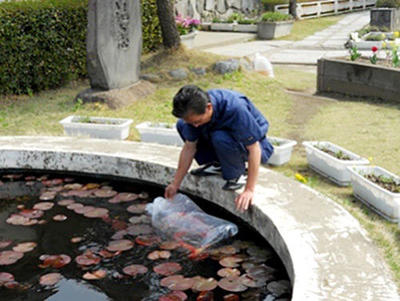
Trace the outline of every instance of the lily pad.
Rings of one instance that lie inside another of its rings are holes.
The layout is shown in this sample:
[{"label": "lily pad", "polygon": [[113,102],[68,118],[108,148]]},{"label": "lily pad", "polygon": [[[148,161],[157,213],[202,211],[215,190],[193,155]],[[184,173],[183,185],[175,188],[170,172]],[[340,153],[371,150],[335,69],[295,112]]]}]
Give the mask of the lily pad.
[{"label": "lily pad", "polygon": [[202,291],[210,291],[215,289],[218,285],[218,281],[211,277],[210,278],[206,278],[199,276],[197,276],[192,278],[193,280],[193,284],[192,289],[195,291],[201,292]]},{"label": "lily pad", "polygon": [[84,213],[84,216],[90,218],[101,218],[108,215],[109,210],[105,208],[102,208],[98,207],[88,212]]},{"label": "lily pad", "polygon": [[39,281],[41,285],[46,286],[52,286],[56,284],[62,279],[62,275],[59,273],[49,273],[42,276],[41,276]]},{"label": "lily pad", "polygon": [[18,214],[13,214],[5,221],[8,223],[14,225],[18,225],[29,226],[37,224],[39,222],[35,219],[31,219]]},{"label": "lily pad", "polygon": [[183,291],[192,288],[194,281],[192,278],[185,278],[181,275],[174,275],[162,279],[160,282],[160,285],[168,288],[171,290]]},{"label": "lily pad", "polygon": [[100,270],[102,269],[91,272],[87,272],[81,277],[86,280],[97,280],[102,279],[106,277],[107,273],[105,270]]},{"label": "lily pad", "polygon": [[269,283],[268,282],[267,289],[276,296],[279,297],[285,294],[289,294],[290,292],[290,282],[286,280],[282,280],[278,281],[274,281]]},{"label": "lily pad", "polygon": [[248,287],[254,288],[258,288],[263,287],[266,285],[266,281],[263,279],[255,279],[251,277],[247,274],[244,274],[239,278],[241,283]]},{"label": "lily pad", "polygon": [[9,265],[13,264],[23,257],[25,255],[21,252],[12,251],[6,250],[8,251],[4,251],[0,252],[0,265]]},{"label": "lily pad", "polygon": [[153,267],[153,271],[161,275],[165,276],[169,276],[174,274],[182,269],[181,265],[177,263],[173,262],[166,262]]},{"label": "lily pad", "polygon": [[234,278],[238,278],[240,275],[241,274],[239,270],[235,268],[225,268],[218,270],[217,275],[223,278],[230,278],[230,279]]},{"label": "lily pad", "polygon": [[52,191],[48,191],[44,192],[44,193],[40,195],[39,199],[45,201],[52,200],[56,197],[57,193]]},{"label": "lily pad", "polygon": [[171,254],[169,251],[162,251],[156,250],[154,251],[153,251],[147,255],[147,258],[151,260],[163,259],[167,259],[170,258]]},{"label": "lily pad", "polygon": [[114,196],[117,195],[117,192],[113,190],[103,189],[98,189],[94,191],[94,195],[97,197],[102,198],[109,198]]},{"label": "lily pad", "polygon": [[17,245],[13,247],[13,251],[17,252],[21,252],[24,253],[32,251],[37,245],[37,243],[33,242],[23,242],[25,243],[20,243]]},{"label": "lily pad", "polygon": [[72,204],[76,202],[75,201],[71,199],[64,199],[66,200],[61,200],[57,202],[58,205],[63,206],[67,206]]},{"label": "lily pad", "polygon": [[225,266],[223,267],[228,267],[232,268],[239,267],[239,263],[243,261],[243,258],[235,256],[228,256],[226,257],[225,257],[219,261],[220,265]]},{"label": "lily pad", "polygon": [[238,295],[234,294],[227,294],[229,295],[225,295],[223,298],[223,301],[240,301],[240,299]]},{"label": "lily pad", "polygon": [[173,291],[173,292],[166,294],[168,295],[164,295],[160,297],[159,297],[158,301],[183,301],[187,300],[188,297],[187,296],[184,292],[180,291]]},{"label": "lily pad", "polygon": [[246,270],[246,272],[251,278],[256,279],[262,281],[269,281],[273,279],[274,277],[273,275],[275,271],[276,270],[272,268],[262,264],[262,265],[255,266]]},{"label": "lily pad", "polygon": [[64,187],[65,190],[78,190],[82,188],[83,186],[82,184],[76,183],[71,183],[69,184],[65,184]]},{"label": "lily pad", "polygon": [[117,254],[113,253],[112,253],[106,250],[100,250],[98,253],[101,257],[106,258],[111,258],[115,256]]},{"label": "lily pad", "polygon": [[8,282],[14,281],[15,280],[13,275],[9,273],[5,272],[0,272],[0,287],[4,284]]},{"label": "lily pad", "polygon": [[2,240],[4,241],[0,241],[0,249],[2,249],[7,247],[13,242],[10,240]]},{"label": "lily pad", "polygon": [[62,214],[57,215],[53,216],[53,220],[56,221],[65,221],[67,218],[68,217]]},{"label": "lily pad", "polygon": [[180,247],[180,243],[176,241],[168,241],[161,243],[159,247],[162,249],[168,250],[172,250],[176,249]]},{"label": "lily pad", "polygon": [[19,212],[19,215],[32,219],[34,219],[42,217],[44,213],[42,210],[34,209],[24,209]]},{"label": "lily pad", "polygon": [[125,235],[127,235],[127,231],[125,230],[120,230],[116,232],[115,232],[113,236],[110,238],[114,240],[119,240],[124,238]]},{"label": "lily pad", "polygon": [[130,193],[124,192],[126,193],[119,193],[113,197],[113,198],[108,201],[110,203],[118,203],[134,201],[134,200],[138,199],[138,195],[134,193]]},{"label": "lily pad", "polygon": [[141,214],[145,212],[146,208],[146,205],[148,204],[136,204],[129,206],[127,209],[128,212],[135,214]]},{"label": "lily pad", "polygon": [[134,224],[142,224],[140,223],[146,224],[150,224],[151,222],[151,218],[145,215],[141,215],[139,216],[133,216],[130,218],[129,219],[129,223]]},{"label": "lily pad", "polygon": [[69,240],[73,243],[78,243],[84,240],[84,238],[82,237],[73,237]]},{"label": "lily pad", "polygon": [[91,190],[100,188],[101,185],[97,183],[89,183],[85,185],[82,188],[82,190]]},{"label": "lily pad", "polygon": [[84,214],[90,211],[95,209],[95,207],[91,206],[83,206],[73,209],[74,212],[78,214]]},{"label": "lily pad", "polygon": [[82,266],[88,266],[98,264],[101,260],[101,258],[95,255],[92,251],[88,250],[83,253],[83,254],[76,257],[75,260],[76,263]]},{"label": "lily pad", "polygon": [[126,229],[127,233],[134,236],[153,233],[154,230],[153,229],[150,225],[132,225]]},{"label": "lily pad", "polygon": [[107,247],[107,250],[112,252],[119,251],[125,251],[130,249],[133,248],[134,244],[132,241],[124,239],[121,240],[111,241]]},{"label": "lily pad", "polygon": [[273,256],[273,254],[270,250],[264,249],[262,249],[256,246],[252,246],[247,249],[247,253],[251,256],[253,261],[256,260],[258,261],[256,262],[264,262],[270,258],[274,257]]},{"label": "lily pad", "polygon": [[84,207],[84,205],[80,203],[72,203],[68,205],[67,204],[67,209],[71,210],[75,210],[75,209]]},{"label": "lily pad", "polygon": [[60,268],[70,263],[71,259],[68,255],[63,254],[57,255],[50,255],[44,254],[39,257],[40,260],[44,262],[38,266],[44,268],[51,267],[56,268]]},{"label": "lily pad", "polygon": [[111,221],[111,225],[112,229],[117,230],[123,230],[127,228],[127,223],[124,221],[123,221],[116,219],[112,219]]},{"label": "lily pad", "polygon": [[55,179],[47,180],[43,180],[42,183],[43,185],[48,186],[55,186],[63,184],[63,179],[57,178]]},{"label": "lily pad", "polygon": [[153,235],[142,235],[137,237],[136,236],[135,242],[140,245],[145,246],[151,246],[157,244],[159,244],[161,240],[159,236]]},{"label": "lily pad", "polygon": [[233,279],[223,278],[218,282],[218,286],[223,289],[230,292],[241,292],[247,290],[247,286],[243,285],[240,281],[239,278]]},{"label": "lily pad", "polygon": [[132,264],[134,265],[130,265],[123,268],[123,272],[126,274],[134,277],[138,275],[139,274],[143,274],[147,272],[149,270],[144,265],[136,264]]},{"label": "lily pad", "polygon": [[196,301],[214,301],[214,293],[211,291],[202,291],[204,292],[199,292],[201,293],[197,296]]},{"label": "lily pad", "polygon": [[49,210],[52,208],[53,208],[54,204],[53,202],[39,202],[34,205],[33,209],[42,210],[44,211]]},{"label": "lily pad", "polygon": [[142,192],[137,196],[141,199],[148,199],[149,198],[149,194],[146,192]]}]

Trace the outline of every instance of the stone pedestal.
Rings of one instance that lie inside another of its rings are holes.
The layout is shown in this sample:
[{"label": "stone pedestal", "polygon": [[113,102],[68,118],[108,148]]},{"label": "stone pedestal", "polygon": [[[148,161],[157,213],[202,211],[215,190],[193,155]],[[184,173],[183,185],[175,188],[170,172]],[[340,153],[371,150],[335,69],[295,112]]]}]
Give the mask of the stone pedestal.
[{"label": "stone pedestal", "polygon": [[139,80],[139,76],[140,58],[142,46],[142,34],[140,4],[140,0],[89,0],[87,43],[87,62],[91,88],[104,90],[117,89],[129,86],[133,84]]},{"label": "stone pedestal", "polygon": [[389,31],[393,31],[398,30],[400,29],[400,9],[392,8],[372,8],[370,14],[370,26],[375,26],[383,30],[383,28],[385,28]]}]

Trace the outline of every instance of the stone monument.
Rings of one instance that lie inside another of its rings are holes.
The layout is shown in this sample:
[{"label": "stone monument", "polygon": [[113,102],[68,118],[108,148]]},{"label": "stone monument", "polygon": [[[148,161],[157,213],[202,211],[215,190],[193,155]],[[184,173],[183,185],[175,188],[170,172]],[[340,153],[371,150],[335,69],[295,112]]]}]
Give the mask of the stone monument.
[{"label": "stone monument", "polygon": [[111,108],[117,108],[128,104],[140,97],[142,97],[154,91],[154,88],[151,83],[139,80],[140,66],[140,61],[142,46],[142,33],[140,5],[140,0],[89,0],[88,14],[87,47],[87,65],[91,88],[80,93],[77,97],[85,101],[101,101],[106,102]]}]

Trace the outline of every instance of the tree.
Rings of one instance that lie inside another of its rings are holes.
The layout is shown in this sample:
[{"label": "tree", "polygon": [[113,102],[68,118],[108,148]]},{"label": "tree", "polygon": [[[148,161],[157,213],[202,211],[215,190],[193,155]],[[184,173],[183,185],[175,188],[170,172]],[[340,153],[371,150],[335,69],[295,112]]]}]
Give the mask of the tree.
[{"label": "tree", "polygon": [[156,0],[157,8],[157,13],[159,20],[162,34],[163,44],[166,48],[177,48],[180,44],[180,36],[175,22],[174,7],[174,0]]},{"label": "tree", "polygon": [[295,0],[289,0],[289,14],[292,15],[294,19],[298,19],[297,12],[297,1]]}]

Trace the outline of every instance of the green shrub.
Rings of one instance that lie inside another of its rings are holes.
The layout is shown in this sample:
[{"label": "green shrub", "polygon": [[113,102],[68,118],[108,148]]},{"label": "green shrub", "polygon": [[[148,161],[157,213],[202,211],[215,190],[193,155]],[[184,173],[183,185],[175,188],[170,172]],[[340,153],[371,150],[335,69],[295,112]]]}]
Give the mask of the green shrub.
[{"label": "green shrub", "polygon": [[262,0],[262,3],[265,11],[274,11],[274,6],[277,5],[284,4],[288,4],[289,2],[289,0]]},{"label": "green shrub", "polygon": [[399,8],[400,6],[400,0],[377,0],[376,5],[376,7],[381,8],[385,7],[388,8]]},{"label": "green shrub", "polygon": [[[39,91],[59,87],[72,80],[87,76],[86,57],[87,8],[88,4],[87,0],[25,0],[25,1],[0,2],[0,94],[28,94]],[[143,48],[144,52],[156,49],[161,43],[161,35],[156,10],[155,0],[142,0],[143,24]]]},{"label": "green shrub", "polygon": [[270,22],[275,22],[291,20],[294,18],[291,15],[283,14],[279,12],[267,12],[261,15],[261,21]]}]

